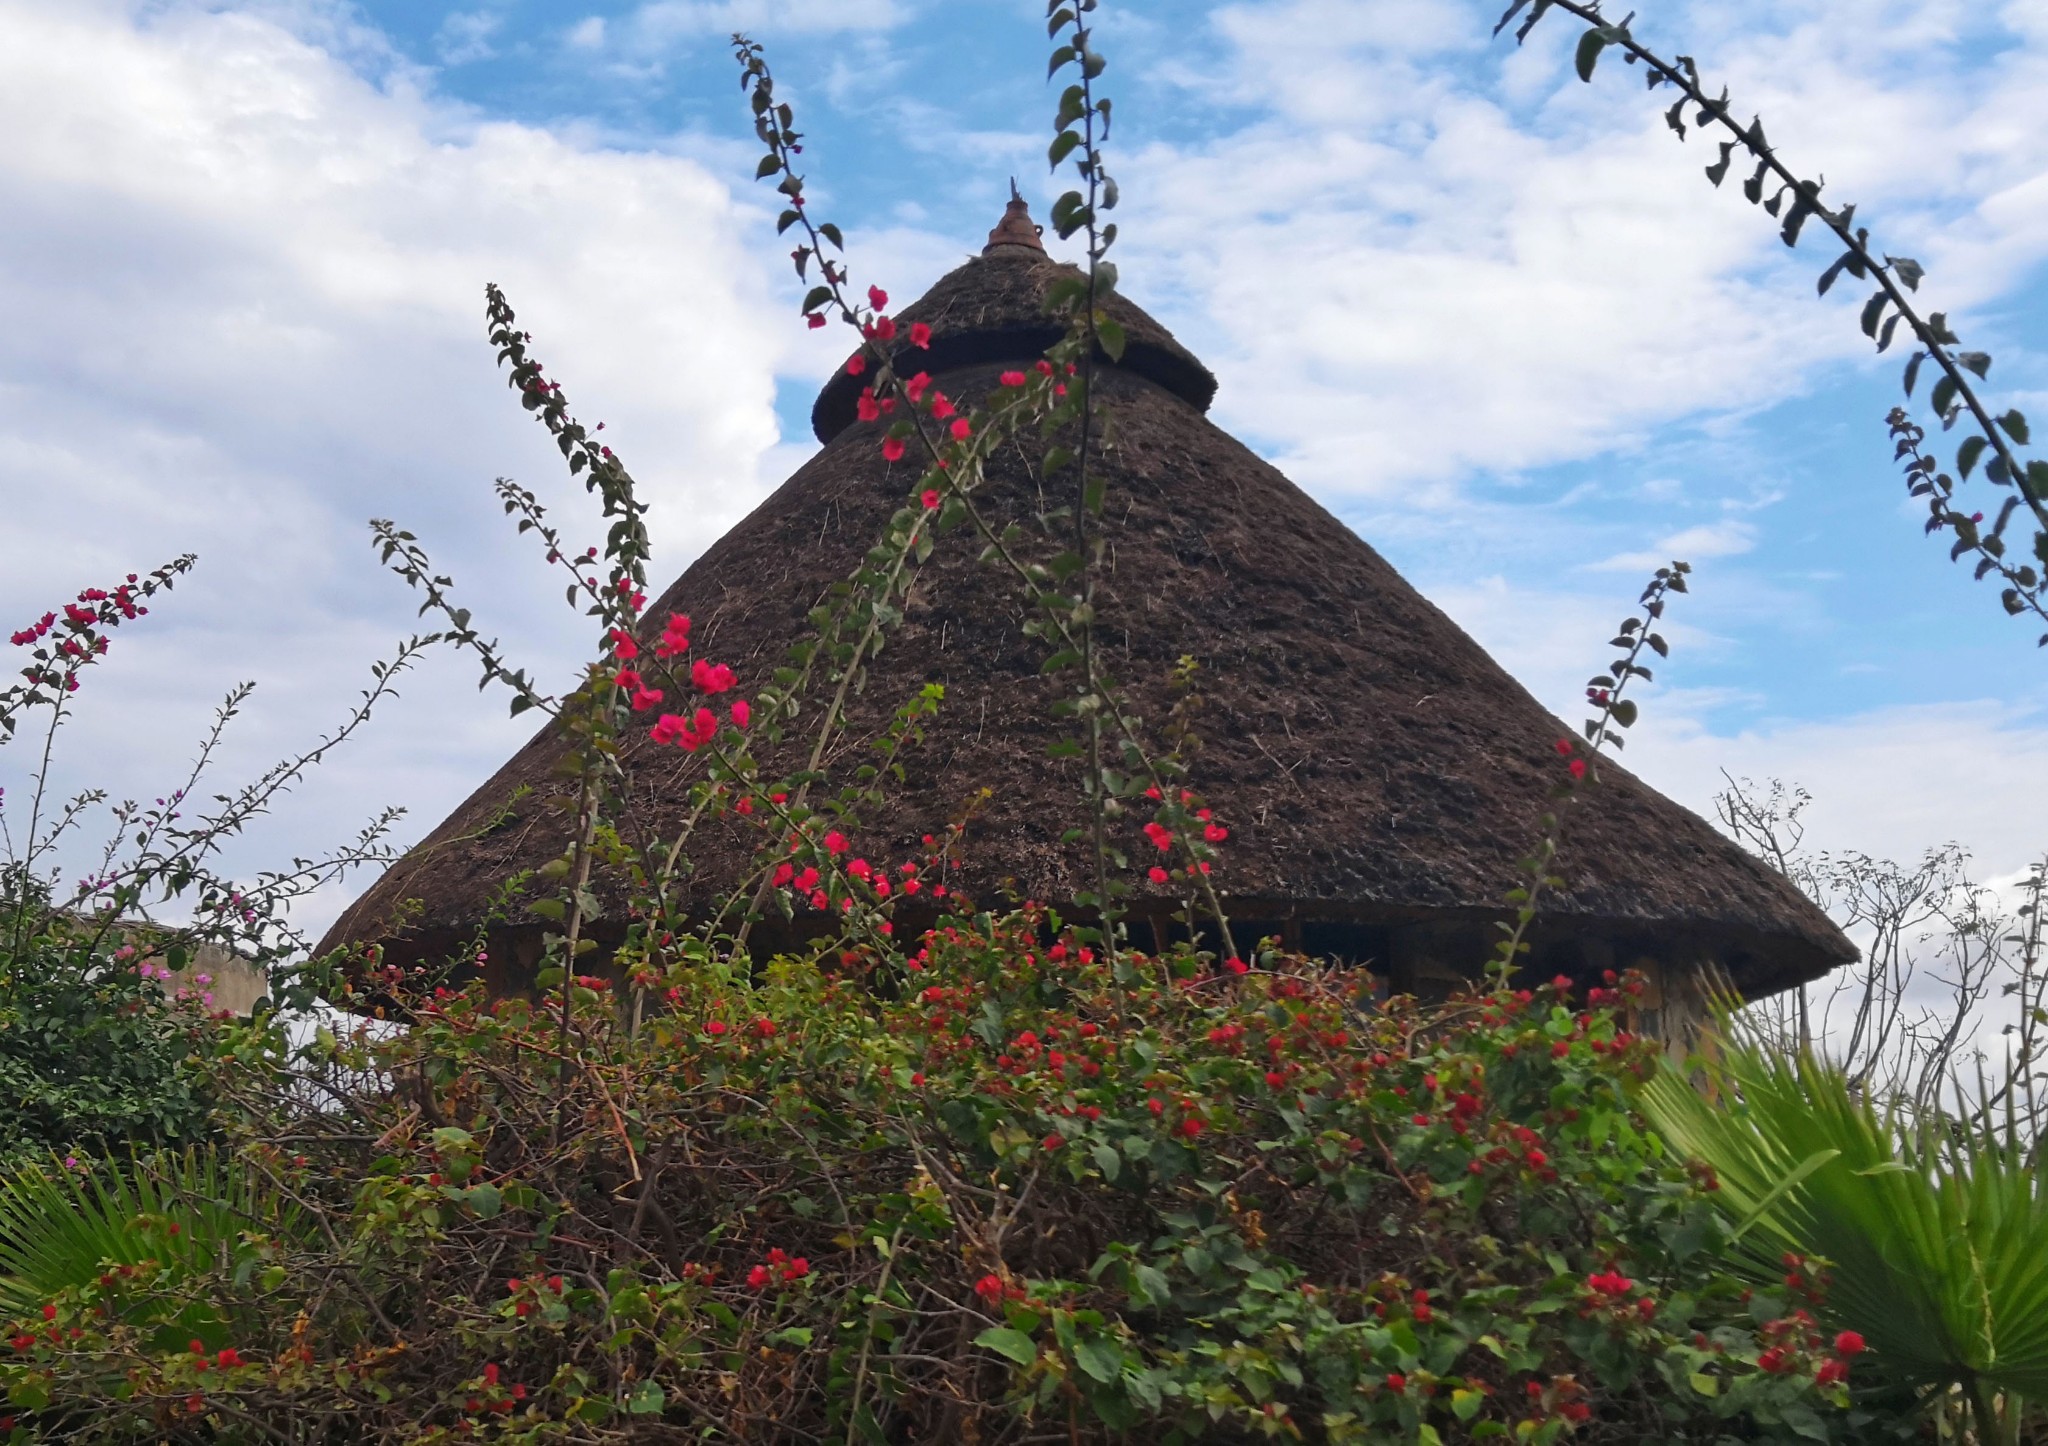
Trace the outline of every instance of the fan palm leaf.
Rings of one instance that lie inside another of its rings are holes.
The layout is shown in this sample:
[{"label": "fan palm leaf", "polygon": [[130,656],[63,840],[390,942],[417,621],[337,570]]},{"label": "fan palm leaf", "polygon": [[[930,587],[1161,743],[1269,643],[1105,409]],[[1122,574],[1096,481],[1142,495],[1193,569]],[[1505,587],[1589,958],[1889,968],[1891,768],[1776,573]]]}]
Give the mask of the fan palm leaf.
[{"label": "fan palm leaf", "polygon": [[1960,1389],[1979,1420],[1979,1440],[2016,1439],[2021,1400],[2048,1400],[2048,1182],[2017,1136],[1944,1129],[1875,1105],[1823,1060],[1774,1054],[1738,1032],[1711,1068],[1717,1097],[1704,1097],[1677,1069],[1667,1067],[1645,1092],[1645,1111],[1675,1150],[1712,1166],[1720,1182],[1719,1197],[1736,1224],[1738,1264],[1762,1284],[1779,1280],[1784,1252],[1824,1258],[1833,1270],[1825,1307],[1833,1325],[1861,1333],[1872,1352],[1858,1376],[1933,1401]]}]

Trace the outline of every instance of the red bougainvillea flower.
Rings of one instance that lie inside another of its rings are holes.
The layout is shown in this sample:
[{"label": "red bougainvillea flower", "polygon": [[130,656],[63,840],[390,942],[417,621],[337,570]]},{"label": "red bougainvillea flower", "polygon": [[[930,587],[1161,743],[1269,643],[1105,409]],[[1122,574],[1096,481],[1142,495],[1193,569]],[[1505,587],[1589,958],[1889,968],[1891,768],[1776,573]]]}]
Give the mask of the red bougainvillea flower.
[{"label": "red bougainvillea flower", "polygon": [[1573,758],[1567,767],[1571,777],[1575,780],[1581,780],[1586,776],[1587,768],[1585,760],[1578,758]]},{"label": "red bougainvillea flower", "polygon": [[848,375],[858,376],[864,373],[866,366],[865,353],[857,353],[846,362],[845,369]]},{"label": "red bougainvillea flower", "polygon": [[767,1265],[757,1265],[751,1268],[747,1277],[747,1283],[750,1288],[757,1290],[765,1289],[772,1281],[772,1273]]},{"label": "red bougainvillea flower", "polygon": [[765,1017],[755,1019],[751,1027],[758,1037],[765,1039],[774,1037],[777,1032],[777,1027],[772,1020]]},{"label": "red bougainvillea flower", "polygon": [[878,420],[881,415],[881,408],[873,393],[872,387],[864,388],[857,402],[857,418],[863,422],[872,422]]},{"label": "red bougainvillea flower", "polygon": [[1185,1137],[1192,1139],[1202,1133],[1205,1127],[1203,1123],[1198,1117],[1188,1116],[1181,1121],[1178,1127],[1179,1132]]},{"label": "red bougainvillea flower", "polygon": [[667,657],[678,655],[688,650],[691,620],[687,614],[671,614],[664,627],[663,637],[655,645],[656,656]]},{"label": "red bougainvillea flower", "polygon": [[663,690],[642,687],[635,691],[630,700],[630,705],[634,711],[645,711],[654,707],[664,700]]},{"label": "red bougainvillea flower", "polygon": [[867,294],[871,306],[878,312],[886,310],[888,303],[888,293],[877,286],[870,285]]},{"label": "red bougainvillea flower", "polygon": [[1607,1296],[1622,1296],[1630,1292],[1634,1286],[1634,1281],[1612,1270],[1602,1272],[1588,1276],[1587,1285],[1595,1293]]},{"label": "red bougainvillea flower", "polygon": [[1027,379],[1022,371],[1010,370],[1002,373],[999,379],[1001,385],[1005,387],[1022,387]]},{"label": "red bougainvillea flower", "polygon": [[985,1275],[975,1283],[974,1290],[983,1300],[992,1303],[999,1302],[1006,1292],[1002,1280],[993,1273]]},{"label": "red bougainvillea flower", "polygon": [[1243,975],[1249,972],[1249,966],[1240,958],[1233,956],[1224,961],[1226,970],[1235,975]]},{"label": "red bougainvillea flower", "polygon": [[724,1035],[728,1030],[728,1026],[721,1020],[711,1020],[705,1024],[705,1032],[715,1038]]},{"label": "red bougainvillea flower", "polygon": [[945,419],[954,415],[956,410],[955,406],[943,392],[934,392],[932,396],[931,409],[931,415],[936,419]]},{"label": "red bougainvillea flower", "polygon": [[1227,839],[1229,835],[1228,828],[1211,823],[1204,827],[1204,838],[1211,843],[1219,843]]},{"label": "red bougainvillea flower", "polygon": [[1575,747],[1573,740],[1567,737],[1559,737],[1554,745],[1558,755],[1568,755],[1572,753]]},{"label": "red bougainvillea flower", "polygon": [[969,420],[963,417],[954,419],[949,428],[952,437],[957,441],[965,441],[972,435],[972,428]]},{"label": "red bougainvillea flower", "polygon": [[731,707],[731,716],[734,726],[743,730],[749,726],[751,713],[750,705],[745,699],[735,700]]},{"label": "red bougainvillea flower", "polygon": [[637,642],[631,633],[624,629],[614,628],[608,634],[608,640],[615,656],[624,663],[636,659],[640,651]]},{"label": "red bougainvillea flower", "polygon": [[1156,865],[1149,868],[1148,875],[1152,883],[1160,885],[1166,884],[1170,880],[1170,876],[1165,868]]},{"label": "red bougainvillea flower", "polygon": [[1863,1352],[1866,1348],[1866,1342],[1861,1334],[1853,1330],[1845,1330],[1838,1334],[1834,1342],[1834,1350],[1844,1357],[1852,1357]]},{"label": "red bougainvillea flower", "polygon": [[884,438],[881,449],[885,460],[892,463],[901,460],[905,453],[905,445],[902,439],[894,437]]},{"label": "red bougainvillea flower", "polygon": [[1395,1372],[1389,1374],[1386,1378],[1386,1384],[1388,1389],[1396,1394],[1405,1392],[1407,1381],[1403,1373]]},{"label": "red bougainvillea flower", "polygon": [[1814,1377],[1816,1384],[1824,1386],[1834,1384],[1846,1378],[1849,1368],[1845,1361],[1837,1360],[1826,1360],[1816,1369]]},{"label": "red bougainvillea flower", "polygon": [[906,394],[913,404],[919,403],[932,384],[929,374],[921,371],[904,383]]},{"label": "red bougainvillea flower", "polygon": [[926,489],[920,496],[921,505],[927,510],[934,510],[940,505],[941,497],[939,492],[934,489]]},{"label": "red bougainvillea flower", "polygon": [[811,329],[820,329],[826,325],[826,319],[821,313],[812,313],[807,318],[807,326]]},{"label": "red bougainvillea flower", "polygon": [[836,830],[828,832],[823,839],[823,843],[829,854],[835,857],[841,856],[848,852],[850,845],[844,835]]},{"label": "red bougainvillea flower", "polygon": [[733,687],[736,679],[732,670],[725,664],[710,664],[700,658],[693,663],[691,673],[692,684],[701,692],[711,695],[722,693]]},{"label": "red bougainvillea flower", "polygon": [[657,721],[650,731],[650,738],[655,744],[665,746],[675,742],[689,729],[687,720],[678,715],[664,714]]},{"label": "red bougainvillea flower", "polygon": [[1162,851],[1167,851],[1172,847],[1173,839],[1171,831],[1164,824],[1154,821],[1146,824],[1143,831],[1156,848]]},{"label": "red bougainvillea flower", "polygon": [[876,340],[889,341],[895,337],[897,329],[894,320],[886,316],[881,316],[876,319],[871,328],[871,334]]},{"label": "red bougainvillea flower", "polygon": [[931,329],[928,325],[922,322],[914,322],[909,329],[909,336],[912,344],[920,349],[929,349],[932,334]]}]

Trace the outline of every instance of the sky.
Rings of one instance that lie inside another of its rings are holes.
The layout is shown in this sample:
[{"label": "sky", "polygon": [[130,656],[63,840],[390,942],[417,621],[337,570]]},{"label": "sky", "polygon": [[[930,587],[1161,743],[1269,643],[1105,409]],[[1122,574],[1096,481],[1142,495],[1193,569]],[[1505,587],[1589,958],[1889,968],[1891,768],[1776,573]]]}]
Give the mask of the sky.
[{"label": "sky", "polygon": [[[415,597],[376,564],[366,520],[385,516],[416,532],[484,627],[541,678],[566,678],[592,642],[491,497],[498,476],[534,486],[572,527],[589,524],[551,446],[506,390],[483,337],[482,286],[502,284],[550,370],[648,488],[658,578],[671,578],[809,455],[808,407],[841,346],[806,333],[728,48],[735,27],[762,41],[806,132],[812,212],[845,228],[855,276],[908,300],[981,244],[1014,178],[1044,217],[1051,107],[1037,0],[359,0],[0,0],[0,518],[0,613],[13,629],[78,592],[190,550],[200,565],[91,675],[55,770],[60,783],[151,798],[181,772],[219,695],[243,678],[259,685],[225,750],[224,785],[331,727],[414,619]],[[1473,0],[1104,0],[1098,32],[1115,107],[1123,285],[1219,375],[1214,419],[1282,467],[1567,717],[1651,567],[1684,556],[1696,571],[1624,762],[1703,813],[1723,777],[1784,778],[1813,792],[1809,843],[1906,859],[1955,839],[1986,878],[2016,877],[2048,844],[2048,656],[1922,529],[1894,469],[1882,417],[1898,398],[1898,357],[1871,355],[1853,284],[1817,299],[1818,243],[1787,251],[1766,216],[1700,174],[1712,152],[1665,129],[1662,100],[1610,56],[1589,86],[1571,74],[1572,23],[1554,15],[1519,49]],[[2048,0],[1656,0],[1634,24],[1650,46],[1689,53],[1834,201],[1854,200],[1883,250],[1924,263],[1923,299],[1995,359],[1990,399],[2048,417]],[[402,841],[422,835],[528,736],[461,658],[437,655],[234,855],[239,867],[339,843],[386,803],[408,808]],[[29,750],[0,749],[0,781],[17,816]],[[362,881],[309,902],[306,924],[332,918]]]}]

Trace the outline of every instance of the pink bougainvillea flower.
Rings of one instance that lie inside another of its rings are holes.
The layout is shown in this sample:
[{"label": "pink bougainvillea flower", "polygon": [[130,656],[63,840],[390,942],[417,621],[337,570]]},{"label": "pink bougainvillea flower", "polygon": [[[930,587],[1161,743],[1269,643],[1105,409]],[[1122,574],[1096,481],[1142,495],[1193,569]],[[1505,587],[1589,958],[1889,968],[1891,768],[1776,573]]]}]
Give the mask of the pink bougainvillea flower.
[{"label": "pink bougainvillea flower", "polygon": [[910,327],[909,334],[912,344],[920,349],[929,349],[932,334],[931,329],[928,325],[922,322],[914,322]]},{"label": "pink bougainvillea flower", "polygon": [[920,496],[921,505],[927,510],[935,509],[940,505],[941,497],[939,492],[935,489],[926,489]]},{"label": "pink bougainvillea flower", "polygon": [[902,439],[894,437],[884,438],[881,449],[885,460],[892,463],[901,460],[905,453],[905,445]]},{"label": "pink bougainvillea flower", "polygon": [[1587,770],[1586,762],[1579,758],[1573,758],[1567,769],[1574,780],[1579,780],[1585,777]]},{"label": "pink bougainvillea flower", "polygon": [[1573,740],[1568,737],[1561,737],[1555,741],[1555,751],[1560,755],[1568,755],[1572,753],[1575,746]]},{"label": "pink bougainvillea flower", "polygon": [[640,650],[636,640],[630,632],[624,629],[614,628],[608,634],[608,640],[615,656],[622,661],[631,661],[637,658]]},{"label": "pink bougainvillea flower", "polygon": [[872,307],[878,312],[886,310],[889,298],[887,292],[876,286],[871,285],[868,289],[867,296]]},{"label": "pink bougainvillea flower", "polygon": [[1001,385],[1005,387],[1020,387],[1025,384],[1026,378],[1024,372],[1013,370],[1002,372],[999,380]]},{"label": "pink bougainvillea flower", "polygon": [[820,329],[826,325],[826,319],[822,313],[812,313],[807,318],[807,324],[810,329]]},{"label": "pink bougainvillea flower", "polygon": [[949,430],[952,437],[957,441],[965,441],[972,435],[972,427],[967,418],[957,418],[952,422]]},{"label": "pink bougainvillea flower", "polygon": [[1162,851],[1168,850],[1172,847],[1173,837],[1170,829],[1156,821],[1146,823],[1143,831],[1156,848]]},{"label": "pink bougainvillea flower", "polygon": [[845,368],[847,374],[857,376],[862,375],[866,367],[866,359],[864,354],[858,352],[847,361]]},{"label": "pink bougainvillea flower", "polygon": [[664,714],[657,721],[650,731],[650,739],[658,745],[667,745],[676,741],[688,728],[687,720],[678,715]]},{"label": "pink bougainvillea flower", "polygon": [[857,401],[857,416],[861,422],[870,422],[878,420],[881,415],[881,408],[873,393],[872,388],[865,388]]},{"label": "pink bougainvillea flower", "polygon": [[700,658],[693,662],[691,672],[692,683],[699,691],[709,695],[715,695],[733,688],[736,678],[731,668],[723,664],[711,664]]},{"label": "pink bougainvillea flower", "polygon": [[943,419],[953,416],[956,409],[948,397],[942,392],[934,392],[931,405],[931,415],[936,419]]},{"label": "pink bougainvillea flower", "polygon": [[671,614],[664,627],[663,637],[655,644],[655,655],[665,658],[678,655],[688,650],[691,621],[687,614]]},{"label": "pink bougainvillea flower", "polygon": [[904,383],[906,393],[913,404],[919,403],[931,385],[932,380],[928,373],[921,371]]},{"label": "pink bougainvillea flower", "polygon": [[731,708],[731,716],[734,726],[743,730],[749,726],[751,712],[749,703],[742,699],[734,702]]},{"label": "pink bougainvillea flower", "polygon": [[877,318],[872,327],[872,334],[875,339],[882,341],[889,341],[895,337],[897,329],[894,320],[886,316],[882,316]]},{"label": "pink bougainvillea flower", "polygon": [[664,694],[662,690],[643,687],[635,691],[630,700],[630,705],[634,711],[645,711],[663,702]]}]

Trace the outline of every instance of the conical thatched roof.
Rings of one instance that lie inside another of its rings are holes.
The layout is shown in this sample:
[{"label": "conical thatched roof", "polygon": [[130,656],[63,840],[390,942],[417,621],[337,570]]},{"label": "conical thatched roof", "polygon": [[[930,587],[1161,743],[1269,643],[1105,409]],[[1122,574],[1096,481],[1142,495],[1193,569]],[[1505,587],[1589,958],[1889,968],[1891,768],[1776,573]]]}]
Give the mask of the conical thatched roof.
[{"label": "conical thatched roof", "polygon": [[[1119,296],[1110,303],[1130,336],[1124,364],[1098,380],[1097,396],[1115,413],[1115,450],[1107,457],[1109,557],[1098,604],[1110,667],[1153,721],[1168,713],[1167,674],[1184,655],[1201,663],[1195,784],[1233,832],[1214,877],[1246,930],[1279,930],[1301,946],[1390,964],[1398,985],[1483,961],[1491,921],[1548,804],[1562,724],[1364,542],[1287,479],[1204,417],[1215,379],[1153,319]],[[1010,578],[976,562],[977,546],[964,532],[943,539],[907,600],[907,619],[873,664],[840,759],[851,769],[895,709],[929,680],[946,685],[945,705],[888,809],[886,835],[860,841],[874,857],[908,858],[983,788],[993,791],[970,825],[963,888],[990,903],[1004,890],[1057,902],[1085,887],[1082,848],[1059,841],[1080,810],[1070,765],[1047,758],[1055,684],[1041,678],[1042,644],[1022,631],[1030,613]],[[1855,956],[1844,937],[1791,887],[1702,821],[1612,765],[1572,816],[1562,862],[1570,884],[1537,936],[1537,966],[1577,973],[1629,963],[1720,965],[1748,993],[1786,987]],[[916,478],[909,462],[885,463],[874,426],[855,421],[851,378],[836,374],[813,410],[823,450],[706,553],[647,610],[653,631],[671,611],[692,616],[696,654],[732,665],[745,685],[778,667],[830,585],[850,574]],[[342,916],[326,947],[393,937],[393,920],[409,920],[399,954],[448,945],[476,925],[491,889],[562,851],[565,823],[539,805],[561,746],[545,729]],[[1038,310],[1044,288],[1067,268],[1046,257],[1016,207],[989,245],[898,317],[933,326],[931,351],[916,358],[954,396],[993,391],[1001,365],[1030,361],[1058,334]],[[701,763],[643,740],[626,757],[634,830],[673,830]],[[738,874],[754,843],[748,824],[730,819],[696,843],[696,886],[707,899]],[[991,510],[1020,518],[1042,504],[1036,482],[1013,447],[990,467]],[[522,784],[533,793],[488,830]]]}]

